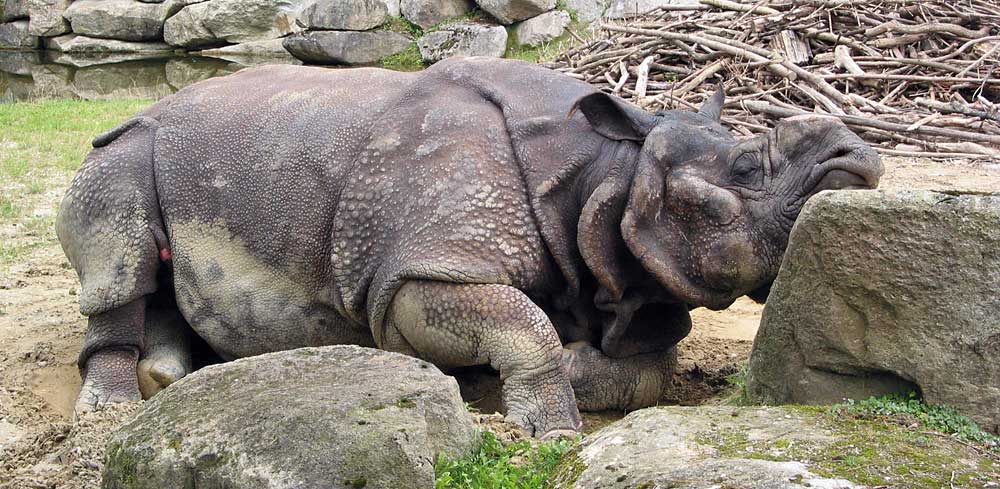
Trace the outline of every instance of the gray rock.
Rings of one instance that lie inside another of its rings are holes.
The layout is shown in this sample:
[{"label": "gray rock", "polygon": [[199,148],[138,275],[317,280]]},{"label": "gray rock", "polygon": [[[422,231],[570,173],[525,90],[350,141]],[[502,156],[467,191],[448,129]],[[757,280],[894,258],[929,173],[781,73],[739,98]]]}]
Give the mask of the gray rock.
[{"label": "gray rock", "polygon": [[74,33],[91,37],[114,39],[129,41],[153,41],[162,40],[164,22],[186,4],[188,0],[167,0],[158,4],[143,3],[132,0],[75,0],[64,13],[64,17],[70,21]]},{"label": "gray rock", "polygon": [[675,487],[679,488],[734,487],[749,489],[801,489],[805,487],[844,488],[859,487],[846,480],[824,478],[811,473],[802,463],[795,461],[771,461],[746,458],[725,458],[711,441],[719,434],[750,439],[771,440],[781,438],[790,444],[824,445],[834,440],[813,418],[775,408],[739,408],[716,406],[698,407],[663,407],[638,410],[586,437],[576,449],[564,458],[556,472],[554,487],[565,489],[627,489],[642,487]]},{"label": "gray rock", "polygon": [[392,17],[401,17],[401,0],[386,0],[386,4],[387,10],[388,15]]},{"label": "gray rock", "polygon": [[33,66],[42,63],[41,53],[37,51],[16,51],[14,52],[5,52],[0,55],[0,71],[21,76],[32,76],[33,72]]},{"label": "gray rock", "polygon": [[1000,293],[1000,195],[956,195],[927,192],[850,191],[822,193],[810,199],[795,223],[780,271],[767,302],[751,356],[748,385],[751,398],[759,402],[823,404],[919,388],[927,403],[951,405],[992,431],[1000,431]]},{"label": "gray rock", "polygon": [[475,4],[470,0],[400,0],[400,10],[403,17],[424,29],[430,28],[447,20],[462,16],[471,11]]},{"label": "gray rock", "polygon": [[360,31],[372,29],[385,23],[388,19],[388,8],[384,0],[312,0],[304,8],[299,18],[300,24],[309,29],[332,30],[356,30]]},{"label": "gray rock", "polygon": [[365,32],[349,31],[310,31],[290,36],[283,41],[284,48],[295,57],[307,63],[316,64],[340,64],[353,65],[374,63],[387,56],[403,51],[411,45],[412,41],[404,35],[389,31],[369,31]]},{"label": "gray rock", "polygon": [[699,5],[699,0],[611,0],[610,5],[606,12],[606,17],[613,19],[630,18],[641,16],[650,12],[662,6],[673,5],[687,5],[694,6]]},{"label": "gray rock", "polygon": [[272,39],[261,41],[251,41],[239,44],[210,49],[197,52],[197,54],[209,56],[222,55],[276,58],[291,58],[290,54],[283,46],[284,39]]},{"label": "gray rock", "polygon": [[64,11],[69,7],[71,0],[29,0],[28,6],[30,15],[29,28],[30,35],[49,37],[65,34],[71,31],[70,24],[63,16]]},{"label": "gray rock", "polygon": [[168,44],[188,48],[203,48],[220,46],[230,43],[241,43],[279,38],[302,29],[295,24],[298,11],[304,2],[300,0],[210,0],[206,2],[189,5],[168,20],[164,27],[164,39]]},{"label": "gray rock", "polygon": [[460,397],[457,384],[431,364],[412,357],[354,346],[334,346],[278,352],[207,367],[181,380],[146,403],[139,415],[110,438],[104,476],[104,488],[136,487],[181,488],[220,488],[357,487],[434,487],[433,463],[440,454],[455,458],[469,453],[478,441],[476,428]]},{"label": "gray rock", "polygon": [[555,6],[556,0],[478,0],[478,6],[504,24],[509,24],[537,16],[545,12],[552,10]]},{"label": "gray rock", "polygon": [[423,35],[417,42],[423,60],[432,63],[451,56],[480,56],[501,57],[505,54],[507,39],[507,30],[501,26],[482,24],[471,22],[458,22],[443,26],[438,30]]},{"label": "gray rock", "polygon": [[8,22],[20,19],[25,19],[29,17],[29,9],[28,0],[7,0],[5,1],[0,1],[0,22]]},{"label": "gray rock", "polygon": [[576,19],[580,22],[589,23],[599,19],[607,9],[609,4],[608,0],[566,0],[565,4],[566,8],[576,14]]},{"label": "gray rock", "polygon": [[[45,54],[49,62],[70,67],[80,68],[138,61],[163,64],[172,56],[170,53],[158,52],[60,52],[52,51]],[[118,82],[126,84],[130,83],[126,73],[122,74],[126,77]]]},{"label": "gray rock", "polygon": [[93,53],[97,54],[110,53],[143,53],[164,54],[171,53],[173,48],[163,42],[135,42],[87,37],[74,34],[68,34],[46,40],[46,48],[52,51],[71,53]]},{"label": "gray rock", "polygon": [[571,20],[568,13],[560,10],[553,10],[521,22],[514,26],[514,32],[516,39],[518,45],[536,46],[555,39],[563,35]]},{"label": "gray rock", "polygon": [[0,24],[0,49],[37,49],[40,45],[38,37],[30,35],[29,30],[29,20],[19,20],[16,21]]}]

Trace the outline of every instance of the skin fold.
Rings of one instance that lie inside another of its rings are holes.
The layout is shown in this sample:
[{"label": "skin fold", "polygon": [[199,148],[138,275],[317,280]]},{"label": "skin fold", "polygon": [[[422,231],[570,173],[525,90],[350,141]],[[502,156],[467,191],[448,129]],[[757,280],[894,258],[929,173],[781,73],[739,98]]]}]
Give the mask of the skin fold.
[{"label": "skin fold", "polygon": [[203,345],[224,360],[307,346],[355,343],[421,357],[445,369],[487,364],[499,372],[507,416],[537,436],[580,430],[579,409],[634,409],[654,404],[668,385],[675,363],[675,346],[692,328],[688,311],[696,307],[725,308],[743,294],[763,301],[777,272],[791,226],[806,200],[821,189],[874,188],[883,169],[875,153],[836,119],[816,118],[782,121],[767,135],[736,141],[719,123],[722,91],[698,112],[671,111],[651,114],[566,76],[522,61],[453,57],[415,74],[367,68],[344,70],[281,66],[255,68],[198,83],[164,99],[98,139],[64,198],[56,225],[60,242],[81,280],[81,309],[90,321],[79,362],[84,383],[77,409],[84,410],[152,395],[193,370],[191,344]]}]

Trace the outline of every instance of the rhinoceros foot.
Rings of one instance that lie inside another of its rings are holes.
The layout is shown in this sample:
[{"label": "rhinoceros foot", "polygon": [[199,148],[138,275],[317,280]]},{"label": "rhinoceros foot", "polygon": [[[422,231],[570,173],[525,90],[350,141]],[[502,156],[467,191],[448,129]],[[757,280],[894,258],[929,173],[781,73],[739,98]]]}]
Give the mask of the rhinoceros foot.
[{"label": "rhinoceros foot", "polygon": [[138,360],[138,352],[132,349],[109,349],[99,350],[89,358],[83,374],[84,379],[79,398],[75,406],[75,413],[79,414],[100,409],[110,404],[140,401],[141,397],[136,380],[136,368]]}]

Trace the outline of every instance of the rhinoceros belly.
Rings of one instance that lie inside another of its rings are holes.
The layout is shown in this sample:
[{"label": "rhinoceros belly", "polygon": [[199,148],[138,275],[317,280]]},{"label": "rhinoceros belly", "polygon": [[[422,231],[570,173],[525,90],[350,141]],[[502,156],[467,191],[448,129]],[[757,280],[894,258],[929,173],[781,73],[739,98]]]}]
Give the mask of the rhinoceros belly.
[{"label": "rhinoceros belly", "polygon": [[174,286],[179,309],[197,334],[225,359],[231,359],[302,347],[336,344],[355,344],[374,346],[370,331],[366,326],[352,323],[341,317],[334,309],[331,287],[322,285],[322,274],[290,259],[288,263],[273,264],[253,253],[242,238],[220,223],[191,221],[172,224],[170,233],[173,254]]}]

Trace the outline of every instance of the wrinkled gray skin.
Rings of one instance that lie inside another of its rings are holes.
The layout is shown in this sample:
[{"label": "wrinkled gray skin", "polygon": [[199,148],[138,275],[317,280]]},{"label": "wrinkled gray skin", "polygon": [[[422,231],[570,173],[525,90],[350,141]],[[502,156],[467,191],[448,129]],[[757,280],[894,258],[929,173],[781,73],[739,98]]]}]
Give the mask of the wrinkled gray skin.
[{"label": "wrinkled gray skin", "polygon": [[163,100],[97,140],[62,204],[57,227],[61,244],[81,279],[81,309],[90,322],[80,361],[84,383],[77,408],[88,409],[153,393],[190,372],[189,328],[225,360],[304,346],[351,343],[407,353],[447,368],[488,364],[500,372],[508,417],[538,436],[581,429],[579,409],[631,409],[655,404],[671,375],[675,344],[690,331],[690,307],[725,308],[743,294],[762,300],[776,274],[793,220],[808,197],[824,188],[874,187],[882,171],[877,155],[837,120],[821,118],[784,121],[768,135],[737,142],[717,121],[722,92],[699,112],[668,111],[654,116],[578,81],[537,66],[508,60],[456,57],[418,73],[277,66],[252,69],[193,85]]}]

